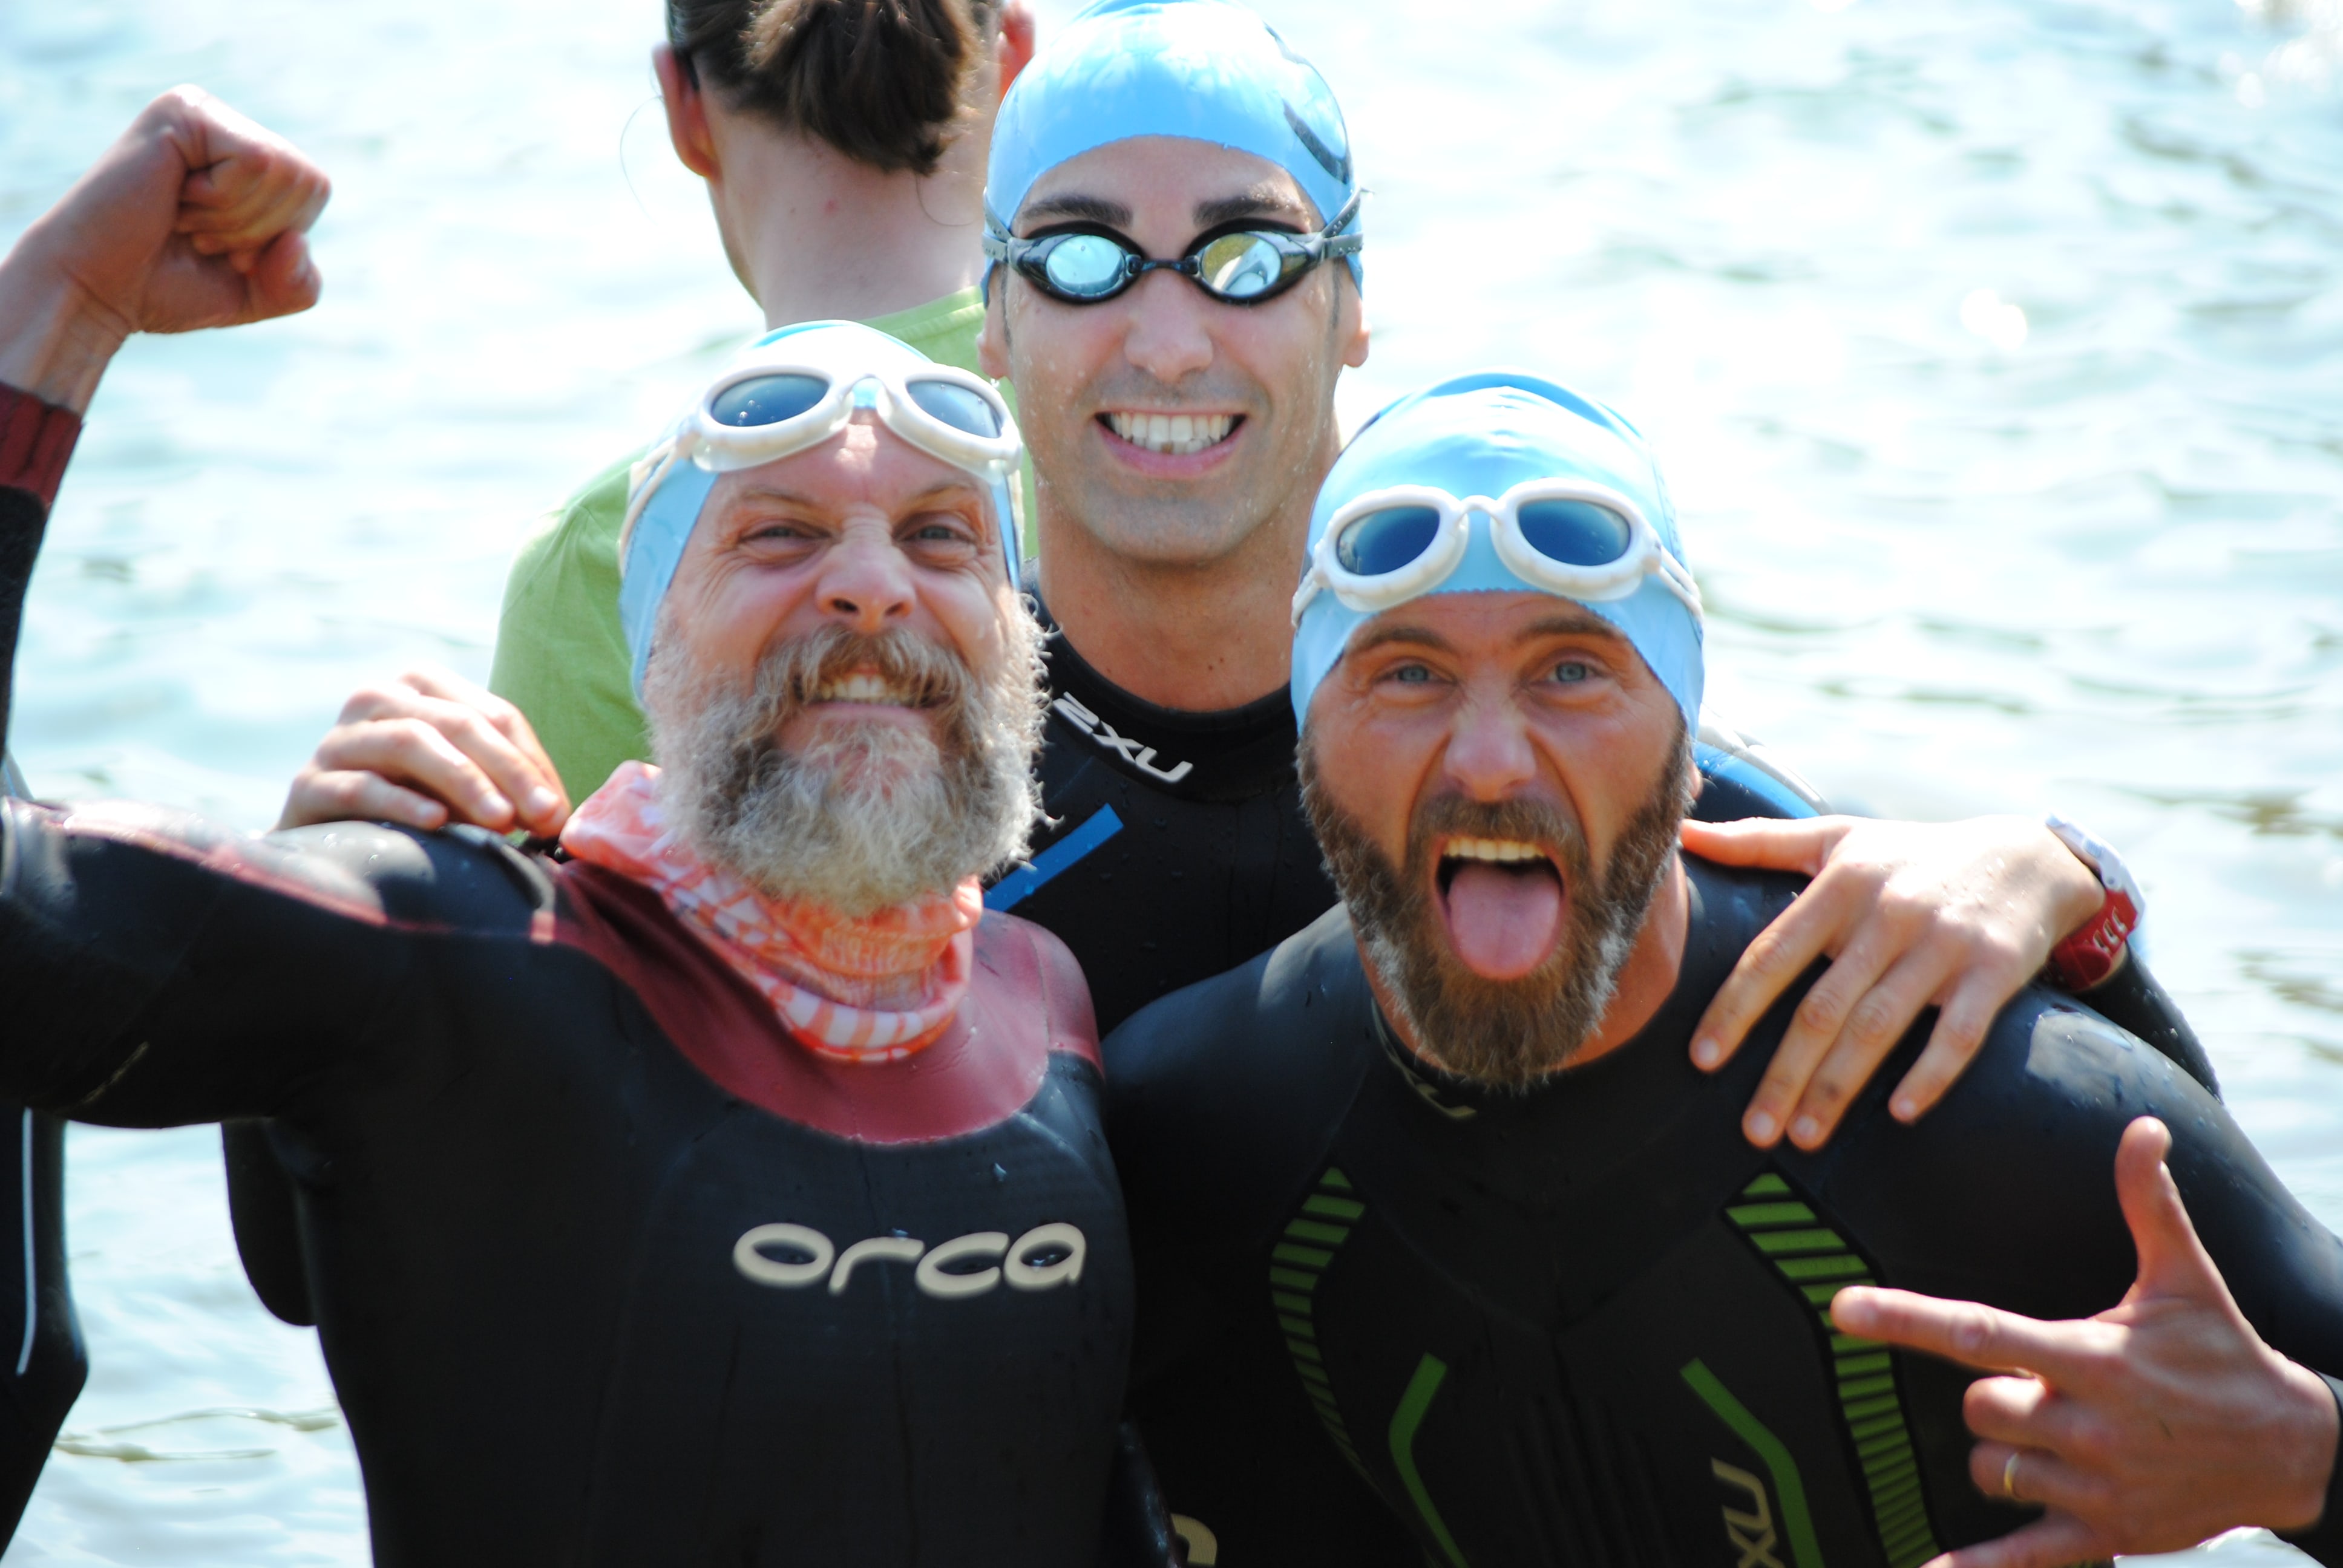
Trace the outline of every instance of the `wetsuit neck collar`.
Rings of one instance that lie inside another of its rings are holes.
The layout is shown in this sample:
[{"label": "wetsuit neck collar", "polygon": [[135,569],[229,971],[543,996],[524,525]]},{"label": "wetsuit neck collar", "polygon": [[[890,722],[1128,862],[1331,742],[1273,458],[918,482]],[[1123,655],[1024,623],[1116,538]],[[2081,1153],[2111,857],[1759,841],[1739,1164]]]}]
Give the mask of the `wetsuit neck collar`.
[{"label": "wetsuit neck collar", "polygon": [[1232,800],[1269,794],[1293,782],[1298,733],[1289,697],[1283,687],[1239,708],[1200,712],[1160,707],[1119,688],[1087,663],[1051,618],[1028,577],[1044,628],[1051,721],[1078,736],[1077,749],[1151,789],[1181,798],[1202,800]]},{"label": "wetsuit neck collar", "polygon": [[658,769],[629,760],[570,817],[560,843],[574,857],[652,887],[674,916],[768,999],[789,1034],[815,1054],[844,1062],[869,1063],[900,1060],[936,1040],[950,1025],[970,983],[971,933],[981,913],[981,895],[973,878],[955,889],[854,920],[806,900],[773,899],[702,858],[679,828],[669,822],[657,789]]}]

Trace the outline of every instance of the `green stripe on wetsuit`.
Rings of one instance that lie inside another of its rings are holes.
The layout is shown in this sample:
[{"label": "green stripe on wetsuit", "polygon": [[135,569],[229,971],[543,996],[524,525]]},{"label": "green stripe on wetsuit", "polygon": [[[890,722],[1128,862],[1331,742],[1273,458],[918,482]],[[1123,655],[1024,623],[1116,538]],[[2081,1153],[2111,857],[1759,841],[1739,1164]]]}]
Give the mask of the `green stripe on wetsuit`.
[{"label": "green stripe on wetsuit", "polygon": [[1750,1182],[1725,1214],[1791,1286],[1816,1308],[1832,1352],[1842,1420],[1869,1493],[1874,1521],[1889,1568],[1913,1568],[1939,1553],[1920,1484],[1918,1466],[1885,1345],[1837,1332],[1828,1315],[1830,1300],[1845,1285],[1875,1283],[1872,1270],[1838,1232],[1825,1225],[1779,1174],[1768,1172]]},{"label": "green stripe on wetsuit", "polygon": [[1329,1166],[1285,1228],[1282,1239],[1273,1246],[1269,1274],[1272,1304],[1302,1387],[1336,1449],[1363,1478],[1367,1473],[1335,1402],[1317,1344],[1313,1300],[1318,1280],[1364,1210],[1342,1171]]}]

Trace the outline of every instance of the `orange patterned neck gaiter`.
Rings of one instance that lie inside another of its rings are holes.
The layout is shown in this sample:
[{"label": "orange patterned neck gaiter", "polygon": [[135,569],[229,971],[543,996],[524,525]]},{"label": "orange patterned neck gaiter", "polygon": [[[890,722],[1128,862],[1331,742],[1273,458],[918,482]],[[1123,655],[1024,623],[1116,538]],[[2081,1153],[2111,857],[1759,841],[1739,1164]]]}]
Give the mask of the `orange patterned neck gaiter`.
[{"label": "orange patterned neck gaiter", "polygon": [[572,815],[559,839],[572,857],[652,887],[679,920],[709,944],[769,1000],[791,1038],[822,1057],[853,1063],[904,1059],[939,1037],[950,1022],[970,982],[973,930],[982,915],[981,888],[973,877],[954,889],[853,920],[809,900],[771,899],[702,859],[667,821],[656,792],[657,769],[629,760]]}]

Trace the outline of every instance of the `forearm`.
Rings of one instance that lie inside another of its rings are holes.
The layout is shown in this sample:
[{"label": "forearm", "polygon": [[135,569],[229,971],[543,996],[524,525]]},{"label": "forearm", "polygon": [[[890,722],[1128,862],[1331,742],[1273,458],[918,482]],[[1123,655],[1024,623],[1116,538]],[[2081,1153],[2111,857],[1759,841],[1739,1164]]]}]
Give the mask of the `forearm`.
[{"label": "forearm", "polygon": [[132,324],[92,297],[52,252],[53,214],[35,223],[0,263],[0,381],[78,416],[87,408],[104,372],[130,333]]}]

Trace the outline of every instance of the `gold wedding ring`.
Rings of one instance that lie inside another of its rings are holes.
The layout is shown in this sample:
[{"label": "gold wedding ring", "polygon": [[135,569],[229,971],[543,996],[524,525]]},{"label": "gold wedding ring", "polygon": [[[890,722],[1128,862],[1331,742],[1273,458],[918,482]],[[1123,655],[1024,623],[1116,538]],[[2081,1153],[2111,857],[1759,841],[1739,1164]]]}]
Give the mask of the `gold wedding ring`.
[{"label": "gold wedding ring", "polygon": [[2006,1462],[2002,1474],[2001,1484],[2006,1496],[2013,1500],[2022,1501],[2016,1486],[2016,1479],[2022,1451],[2014,1450]]}]

